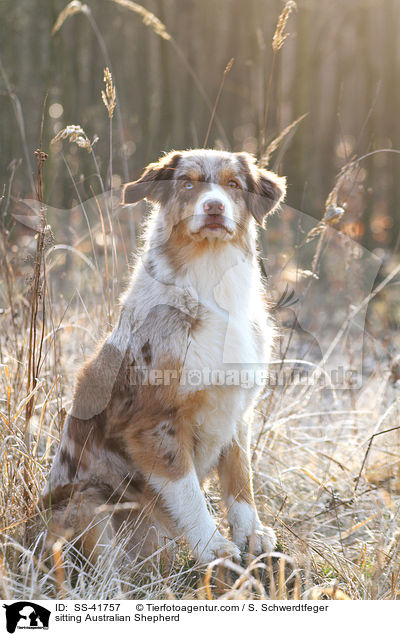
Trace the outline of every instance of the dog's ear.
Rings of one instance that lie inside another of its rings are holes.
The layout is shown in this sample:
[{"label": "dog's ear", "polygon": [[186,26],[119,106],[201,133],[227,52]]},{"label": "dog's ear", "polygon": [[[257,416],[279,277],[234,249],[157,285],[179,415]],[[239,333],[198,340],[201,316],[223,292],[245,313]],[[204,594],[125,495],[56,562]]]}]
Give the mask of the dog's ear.
[{"label": "dog's ear", "polygon": [[251,211],[258,224],[264,227],[264,223],[266,215],[276,210],[285,197],[286,191],[286,178],[279,176],[273,172],[264,169],[256,168],[254,195],[251,198]]},{"label": "dog's ear", "polygon": [[247,190],[249,193],[248,201],[249,209],[258,224],[264,226],[265,216],[276,209],[283,200],[286,193],[286,178],[279,176],[273,172],[260,168],[256,164],[256,158],[252,155],[243,151],[242,153],[236,153],[245,175]]},{"label": "dog's ear", "polygon": [[155,202],[162,202],[168,198],[169,184],[167,183],[172,181],[174,172],[180,160],[181,153],[173,151],[156,162],[149,164],[145,169],[140,178],[136,181],[124,185],[122,196],[122,204],[125,205],[135,203],[145,198]]}]

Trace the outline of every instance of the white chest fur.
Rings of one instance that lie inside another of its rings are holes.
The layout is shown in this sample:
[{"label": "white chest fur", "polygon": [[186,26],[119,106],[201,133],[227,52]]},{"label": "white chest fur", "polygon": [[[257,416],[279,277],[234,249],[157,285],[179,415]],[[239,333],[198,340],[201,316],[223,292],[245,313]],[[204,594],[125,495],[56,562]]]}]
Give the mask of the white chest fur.
[{"label": "white chest fur", "polygon": [[[258,270],[254,261],[244,258],[242,252],[232,246],[227,246],[226,250],[218,254],[208,253],[197,260],[184,277],[176,283],[197,296],[200,308],[200,321],[191,334],[184,365],[184,391],[207,390],[206,406],[197,413],[196,422],[198,441],[195,460],[197,472],[200,478],[204,477],[217,460],[222,448],[230,443],[236,434],[238,423],[254,400],[256,390],[242,385],[243,371],[253,371],[266,361],[268,344],[266,316],[263,310],[259,290]],[[260,346],[255,337],[254,324],[265,321],[265,346]]]},{"label": "white chest fur", "polygon": [[[194,261],[184,277],[177,281],[177,285],[189,290],[199,303],[199,323],[192,331],[185,361],[185,369],[199,372],[207,370],[220,371],[226,374],[230,370],[256,368],[269,362],[270,333],[261,295],[259,272],[255,259],[250,259],[234,246],[226,246],[225,250],[216,253],[210,252]],[[257,327],[260,338],[256,337]]]},{"label": "white chest fur", "polygon": [[244,389],[229,387],[208,387],[207,392],[207,401],[204,407],[196,412],[195,430],[196,444],[193,458],[199,480],[202,481],[216,464],[223,448],[227,447],[237,435],[239,424],[246,410],[252,402],[251,392],[247,391],[247,396]]}]

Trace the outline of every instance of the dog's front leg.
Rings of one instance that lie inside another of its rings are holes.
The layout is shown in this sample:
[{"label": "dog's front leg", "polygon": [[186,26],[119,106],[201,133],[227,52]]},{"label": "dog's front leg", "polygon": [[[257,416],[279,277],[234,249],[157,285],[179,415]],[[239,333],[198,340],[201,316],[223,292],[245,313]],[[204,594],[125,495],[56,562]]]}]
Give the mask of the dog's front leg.
[{"label": "dog's front leg", "polygon": [[200,486],[196,472],[193,467],[186,475],[174,481],[162,477],[150,476],[149,480],[151,485],[161,498],[169,514],[178,528],[184,535],[197,559],[201,562],[206,563],[218,557],[227,556],[239,558],[240,554],[237,546],[227,539],[220,533],[207,509],[206,502]]},{"label": "dog's front leg", "polygon": [[147,479],[149,485],[155,494],[161,509],[167,512],[177,532],[185,537],[198,560],[205,563],[218,557],[227,555],[236,557],[240,555],[238,548],[219,532],[208,510],[192,459],[190,422],[181,422],[176,414],[167,421],[162,421],[154,425],[150,419],[150,426],[146,428],[143,412],[131,421],[124,434],[125,446],[131,457],[134,464]]},{"label": "dog's front leg", "polygon": [[218,471],[224,499],[228,510],[228,521],[231,528],[234,543],[242,550],[248,548],[251,553],[255,555],[274,550],[276,542],[275,534],[271,528],[263,526],[259,518],[255,504],[252,486],[252,476],[248,445],[245,432],[241,430],[239,440],[234,440],[230,446],[222,453],[218,467]]}]

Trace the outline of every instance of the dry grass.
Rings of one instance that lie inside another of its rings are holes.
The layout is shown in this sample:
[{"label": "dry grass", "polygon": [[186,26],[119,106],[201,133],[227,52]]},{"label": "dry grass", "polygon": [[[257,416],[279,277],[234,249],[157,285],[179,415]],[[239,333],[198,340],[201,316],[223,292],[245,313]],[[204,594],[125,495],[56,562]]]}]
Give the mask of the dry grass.
[{"label": "dry grass", "polygon": [[[53,546],[54,560],[45,559],[45,522],[37,502],[58,443],[71,399],[74,371],[115,321],[114,304],[127,277],[127,255],[137,240],[135,225],[114,199],[106,194],[92,143],[80,127],[69,127],[58,133],[58,143],[67,138],[90,151],[102,193],[63,215],[60,229],[58,210],[43,210],[43,194],[39,186],[39,223],[35,225],[36,234],[21,224],[2,226],[1,244],[0,329],[0,540],[0,592],[3,598],[83,598],[88,599],[169,598],[309,598],[400,599],[399,514],[399,395],[387,342],[399,346],[392,322],[382,318],[399,310],[392,285],[400,264],[388,255],[383,278],[372,295],[369,288],[363,297],[363,261],[356,243],[334,229],[329,214],[336,210],[338,227],[348,209],[340,207],[350,191],[346,167],[329,195],[324,222],[301,230],[300,241],[293,229],[301,225],[290,209],[266,231],[271,243],[268,255],[271,293],[279,297],[283,284],[294,286],[303,299],[301,315],[305,322],[327,304],[327,290],[339,300],[340,290],[345,290],[345,308],[323,321],[317,337],[326,361],[333,360],[347,368],[360,367],[364,355],[362,387],[322,388],[320,360],[306,340],[311,335],[294,320],[290,302],[278,303],[277,320],[284,325],[276,367],[289,368],[311,367],[313,381],[303,386],[289,381],[267,388],[259,404],[253,442],[256,499],[264,521],[273,524],[279,538],[279,552],[272,558],[242,566],[227,562],[221,574],[221,563],[214,563],[205,571],[194,565],[184,545],[167,566],[158,552],[142,563],[124,558],[124,536],[119,537],[94,567],[84,560],[68,535]],[[362,351],[349,345],[348,332],[371,300]],[[112,0],[141,15],[147,25],[166,38],[165,27],[156,17],[129,0]],[[109,114],[110,154],[110,181],[112,173],[112,118],[117,94],[109,76],[104,100]],[[61,13],[53,31],[57,32],[68,17],[88,9],[81,3],[73,2]],[[208,485],[208,501],[224,525],[215,484]],[[264,152],[269,98],[267,94],[260,148]],[[1,200],[3,220],[8,207],[13,183]],[[210,128],[215,118],[220,92],[214,107],[210,104]],[[288,13],[281,22],[280,38],[282,46]],[[39,524],[33,535],[26,532],[27,522]],[[323,269],[327,275],[325,287],[318,287]],[[50,226],[58,228],[57,244],[53,241]],[[277,138],[278,144],[300,118]],[[39,155],[39,185],[44,159]],[[71,229],[68,243],[61,227]],[[355,309],[353,298],[360,299]]]},{"label": "dry grass", "polygon": [[[168,568],[158,555],[144,563],[123,562],[123,537],[95,567],[73,558],[74,548],[66,537],[64,544],[55,546],[56,558],[50,563],[43,558],[43,530],[32,539],[25,535],[25,521],[41,517],[36,501],[47,475],[70,403],[74,369],[93,348],[110,321],[109,295],[103,287],[106,258],[116,244],[116,279],[122,281],[127,274],[125,251],[129,251],[130,239],[120,233],[111,238],[112,227],[107,223],[106,203],[97,197],[92,211],[85,207],[94,239],[95,259],[89,238],[71,246],[72,253],[46,240],[46,228],[36,235],[18,232],[3,233],[2,269],[10,284],[2,289],[2,303],[0,351],[1,359],[0,446],[2,455],[1,474],[1,560],[0,577],[4,597],[37,598],[51,597],[98,598],[166,597],[203,598],[213,596],[228,598],[250,598],[264,596],[309,598],[324,594],[338,598],[344,594],[354,599],[399,597],[399,490],[397,483],[399,452],[399,409],[398,388],[391,377],[388,358],[374,338],[367,337],[364,348],[367,365],[361,389],[322,389],[317,382],[302,387],[292,383],[268,388],[260,403],[254,435],[254,464],[257,501],[265,521],[272,522],[279,537],[279,551],[294,561],[296,571],[287,587],[278,570],[274,569],[273,584],[264,585],[253,573],[254,565],[238,569],[229,588],[213,588],[208,577],[193,565],[184,548]],[[38,241],[43,247],[47,271],[31,281],[31,292],[38,296],[36,331],[43,336],[36,341],[36,383],[29,382],[29,364],[33,351],[29,347],[32,296],[26,293],[25,279],[36,263],[34,256]],[[285,365],[302,356],[303,338],[293,327],[285,329],[280,354],[286,357]],[[321,337],[337,344],[331,355],[343,356],[340,347],[345,331],[334,319]],[[208,493],[211,507],[219,514],[217,489],[211,484]],[[277,288],[288,272],[281,268],[272,272]],[[14,246],[21,242],[30,258],[24,261]],[[43,297],[36,291],[46,284],[47,292],[45,314],[42,307]],[[385,293],[387,280],[382,280],[375,301]],[[124,211],[116,211],[123,227],[127,227]],[[304,279],[304,286],[317,284],[317,279]],[[268,581],[272,578],[267,562],[264,566]],[[86,221],[82,209],[80,235]],[[32,412],[28,421],[25,415],[28,404]],[[49,223],[57,212],[48,210]]]}]

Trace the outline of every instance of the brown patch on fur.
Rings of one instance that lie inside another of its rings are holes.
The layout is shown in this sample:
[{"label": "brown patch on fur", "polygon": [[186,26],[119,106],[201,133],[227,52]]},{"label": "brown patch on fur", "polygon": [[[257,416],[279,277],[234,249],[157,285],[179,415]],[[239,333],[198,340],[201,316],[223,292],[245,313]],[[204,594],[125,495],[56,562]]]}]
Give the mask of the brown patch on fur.
[{"label": "brown patch on fur", "polygon": [[210,241],[206,238],[194,241],[189,238],[182,223],[174,226],[168,241],[163,246],[162,250],[175,274],[186,268],[188,264],[194,259],[200,257],[205,253],[210,250]]},{"label": "brown patch on fur", "polygon": [[[55,541],[61,537],[71,541],[75,537],[80,537],[75,546],[94,562],[114,537],[114,533],[120,528],[122,523],[129,524],[129,546],[134,549],[135,555],[150,556],[159,545],[160,538],[167,535],[172,536],[176,535],[177,531],[168,515],[149,486],[145,484],[144,479],[139,476],[117,491],[113,491],[108,484],[100,483],[84,482],[57,487],[41,499],[40,503],[47,519],[47,549],[50,554]],[[133,504],[125,510],[121,510],[118,506],[125,503]],[[161,534],[154,531],[154,526],[161,530]]]},{"label": "brown patch on fur", "polygon": [[248,454],[236,440],[221,454],[218,468],[218,472],[225,500],[231,495],[238,502],[244,501],[248,503],[254,505],[254,498],[252,486],[252,481],[250,461]]},{"label": "brown patch on fur", "polygon": [[99,447],[104,444],[105,434],[105,417],[104,412],[89,420],[82,420],[72,416],[68,416],[68,437],[73,443],[74,452],[72,456],[68,453],[69,457],[68,466],[68,477],[72,480],[78,475],[79,469],[86,470],[90,464],[90,456],[93,447]]},{"label": "brown patch on fur", "polygon": [[40,502],[42,508],[46,510],[52,510],[59,507],[64,507],[70,503],[76,495],[84,492],[91,488],[96,488],[99,498],[103,503],[112,504],[124,503],[130,501],[132,497],[137,496],[142,493],[145,487],[145,480],[142,475],[138,474],[124,480],[117,489],[113,489],[110,485],[97,479],[85,480],[78,483],[61,485],[49,490],[47,494],[41,497]]},{"label": "brown patch on fur", "polygon": [[[49,552],[58,538],[70,539],[79,536],[77,547],[89,558],[96,559],[103,550],[101,544],[110,544],[114,535],[110,514],[98,513],[98,509],[105,501],[103,494],[98,487],[81,484],[78,488],[69,486],[62,488],[60,492],[53,492],[48,502],[43,501],[44,506],[47,502],[50,506],[50,516],[48,524],[47,545]],[[64,498],[60,499],[63,494]]]},{"label": "brown patch on fur", "polygon": [[254,157],[247,152],[237,153],[236,154],[246,180],[246,185],[248,193],[248,206],[251,213],[259,225],[263,226],[266,215],[274,210],[286,194],[286,178],[280,177],[274,173],[257,167]]},{"label": "brown patch on fur", "polygon": [[107,406],[111,398],[113,388],[120,376],[121,368],[124,361],[124,357],[118,349],[112,345],[104,343],[92,358],[85,363],[79,372],[74,393],[72,415],[81,420],[91,420],[93,417],[101,414]]},{"label": "brown patch on fur", "polygon": [[141,350],[145,364],[149,367],[152,361],[151,348],[149,341],[146,341],[142,347]]},{"label": "brown patch on fur", "polygon": [[75,443],[77,447],[82,448],[86,446],[100,446],[104,440],[106,422],[104,410],[102,413],[87,421],[71,416],[70,417],[68,423],[68,437]]},{"label": "brown patch on fur", "polygon": [[[199,391],[184,397],[178,392],[179,376],[168,385],[152,386],[143,386],[138,393],[136,409],[123,428],[119,427],[118,437],[122,440],[125,448],[134,466],[145,474],[152,474],[176,480],[185,475],[191,467],[194,441],[194,429],[196,412],[204,404],[205,396],[205,391]],[[180,367],[176,361],[171,361],[164,367],[169,370]]]},{"label": "brown patch on fur", "polygon": [[[60,458],[61,462],[67,465],[68,478],[73,480],[79,476],[79,470],[85,471],[89,469],[93,450],[103,448],[120,456],[127,460],[127,455],[121,441],[110,435],[110,422],[117,421],[126,422],[135,407],[136,386],[131,385],[130,378],[131,367],[128,354],[123,358],[118,350],[106,343],[100,351],[82,369],[80,373],[73,403],[72,414],[68,416],[66,435],[72,443],[67,450],[62,450]],[[99,396],[101,392],[106,403],[100,413],[92,414],[101,406]],[[86,415],[86,418],[78,417],[77,413]],[[92,401],[92,389],[94,397]]]},{"label": "brown patch on fur", "polygon": [[[184,223],[177,223],[173,228],[170,237],[160,249],[167,259],[174,273],[177,274],[183,270],[194,260],[211,251],[220,251],[226,249],[226,242],[221,240],[215,241],[212,245],[207,237],[195,239],[187,234]],[[240,223],[242,231],[238,231],[229,241],[229,244],[238,246],[246,254],[250,253],[251,247],[247,233],[243,228],[248,227],[248,214],[244,213]]]},{"label": "brown patch on fur", "polygon": [[228,186],[229,182],[229,181],[238,179],[238,171],[232,166],[227,165],[229,166],[225,166],[220,170],[219,175],[219,184],[223,186]]},{"label": "brown patch on fur", "polygon": [[201,181],[201,175],[199,171],[195,168],[191,167],[186,170],[184,174],[179,176],[179,180],[181,181],[190,180],[195,182],[197,181]]},{"label": "brown patch on fur", "polygon": [[158,161],[148,165],[138,180],[125,185],[123,190],[122,201],[123,205],[135,203],[145,198],[157,202],[165,202],[168,198],[170,194],[172,177],[181,157],[181,152],[172,152]]},{"label": "brown patch on fur", "polygon": [[67,484],[62,486],[58,486],[54,489],[50,489],[48,493],[40,498],[39,502],[41,506],[45,510],[55,506],[59,506],[60,504],[64,504],[73,497],[77,489],[81,487],[74,484]]},{"label": "brown patch on fur", "polygon": [[60,453],[60,464],[67,468],[66,469],[67,475],[69,480],[73,480],[76,474],[76,462],[69,452],[64,449],[62,449]]}]

